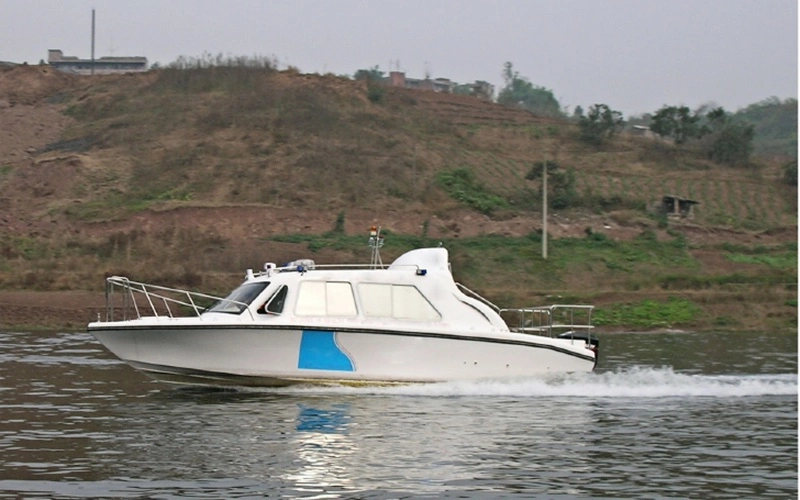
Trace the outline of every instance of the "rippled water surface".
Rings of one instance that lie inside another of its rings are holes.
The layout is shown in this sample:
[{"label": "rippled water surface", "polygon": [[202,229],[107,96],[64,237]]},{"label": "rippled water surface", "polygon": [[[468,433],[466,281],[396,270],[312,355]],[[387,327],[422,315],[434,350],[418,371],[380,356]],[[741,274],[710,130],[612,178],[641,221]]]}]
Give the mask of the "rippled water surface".
[{"label": "rippled water surface", "polygon": [[463,498],[796,498],[798,490],[797,431],[797,336],[771,334],[618,334],[601,336],[602,359],[596,373],[489,383],[454,383],[384,388],[302,388],[219,392],[175,389],[150,380],[113,358],[87,333],[0,333],[0,498],[32,497],[119,498],[257,498],[261,497],[350,498],[458,497]]}]

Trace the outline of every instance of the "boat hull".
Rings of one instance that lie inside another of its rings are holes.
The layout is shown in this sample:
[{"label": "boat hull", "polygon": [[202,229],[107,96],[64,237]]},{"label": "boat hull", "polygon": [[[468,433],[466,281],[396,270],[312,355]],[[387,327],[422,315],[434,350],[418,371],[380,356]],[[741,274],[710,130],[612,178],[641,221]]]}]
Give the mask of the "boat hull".
[{"label": "boat hull", "polygon": [[388,384],[524,377],[547,373],[591,371],[595,364],[595,354],[579,339],[559,339],[512,333],[487,335],[359,329],[248,325],[138,325],[121,323],[91,323],[88,330],[112,353],[136,369],[158,380],[178,384],[234,386],[278,386],[309,383]]}]

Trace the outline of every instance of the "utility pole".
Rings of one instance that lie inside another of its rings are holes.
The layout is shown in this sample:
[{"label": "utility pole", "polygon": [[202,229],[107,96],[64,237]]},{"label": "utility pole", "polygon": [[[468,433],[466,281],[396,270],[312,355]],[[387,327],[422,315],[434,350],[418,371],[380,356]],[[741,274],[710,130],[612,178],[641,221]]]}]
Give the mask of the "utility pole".
[{"label": "utility pole", "polygon": [[91,75],[95,75],[95,9],[92,9],[92,18],[91,41]]},{"label": "utility pole", "polygon": [[415,142],[413,152],[412,171],[413,183],[412,187],[413,191],[413,195],[416,196],[417,194],[417,147]]},{"label": "utility pole", "polygon": [[546,159],[543,163],[543,202],[542,242],[542,256],[546,261],[548,254],[548,247],[547,234],[548,230],[547,221],[548,216],[547,183],[548,173]]}]

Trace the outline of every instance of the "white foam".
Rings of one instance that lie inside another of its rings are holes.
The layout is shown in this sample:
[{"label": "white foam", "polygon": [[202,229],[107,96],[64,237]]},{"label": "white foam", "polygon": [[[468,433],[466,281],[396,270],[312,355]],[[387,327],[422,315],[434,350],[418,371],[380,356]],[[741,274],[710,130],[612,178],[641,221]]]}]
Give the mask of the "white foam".
[{"label": "white foam", "polygon": [[313,387],[286,389],[290,391],[359,394],[391,394],[441,397],[452,396],[577,397],[610,398],[714,397],[736,397],[778,395],[798,395],[797,374],[731,375],[709,375],[677,373],[671,368],[632,367],[627,369],[602,373],[585,373],[510,380],[454,382],[383,387]]}]

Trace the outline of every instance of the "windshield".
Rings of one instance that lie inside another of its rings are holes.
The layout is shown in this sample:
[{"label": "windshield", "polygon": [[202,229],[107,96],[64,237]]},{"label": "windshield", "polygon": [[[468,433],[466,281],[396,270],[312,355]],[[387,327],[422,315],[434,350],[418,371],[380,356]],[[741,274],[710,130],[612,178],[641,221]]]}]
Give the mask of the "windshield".
[{"label": "windshield", "polygon": [[212,312],[234,314],[238,314],[244,311],[261,293],[269,284],[269,282],[260,282],[256,283],[247,283],[242,285],[233,291],[225,298],[214,303],[206,312]]}]

